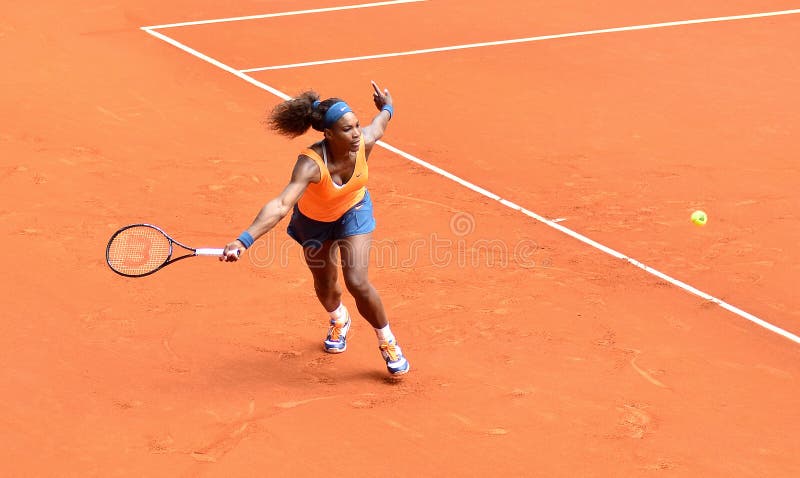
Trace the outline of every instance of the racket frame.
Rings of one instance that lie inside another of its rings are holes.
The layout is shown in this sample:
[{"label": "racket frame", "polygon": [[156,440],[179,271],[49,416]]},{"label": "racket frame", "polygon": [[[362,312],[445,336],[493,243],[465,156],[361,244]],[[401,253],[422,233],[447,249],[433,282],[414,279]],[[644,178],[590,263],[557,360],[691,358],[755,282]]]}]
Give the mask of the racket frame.
[{"label": "racket frame", "polygon": [[[109,267],[114,272],[125,277],[144,277],[152,274],[172,263],[191,257],[198,256],[213,256],[218,257],[223,256],[224,249],[212,248],[193,248],[178,241],[173,238],[161,228],[155,225],[146,223],[138,223],[125,226],[116,231],[110,238],[106,248],[106,262]],[[109,254],[111,246],[115,238],[123,232],[134,227],[146,227],[154,229],[163,235],[169,241],[169,253],[164,262],[151,271],[141,274],[127,274],[120,271],[111,266]],[[173,258],[174,248],[175,243],[190,253]]]}]

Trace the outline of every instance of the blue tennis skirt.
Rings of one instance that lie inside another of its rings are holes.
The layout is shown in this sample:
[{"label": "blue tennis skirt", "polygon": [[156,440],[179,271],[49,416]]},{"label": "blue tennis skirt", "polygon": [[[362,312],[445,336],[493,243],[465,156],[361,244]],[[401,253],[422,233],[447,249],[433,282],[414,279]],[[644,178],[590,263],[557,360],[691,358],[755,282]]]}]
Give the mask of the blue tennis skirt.
[{"label": "blue tennis skirt", "polygon": [[342,239],[346,237],[370,233],[374,231],[376,224],[373,214],[373,206],[368,189],[363,199],[342,215],[338,220],[331,222],[322,222],[309,218],[301,213],[297,205],[294,206],[292,216],[286,233],[305,248],[320,248],[325,241]]}]

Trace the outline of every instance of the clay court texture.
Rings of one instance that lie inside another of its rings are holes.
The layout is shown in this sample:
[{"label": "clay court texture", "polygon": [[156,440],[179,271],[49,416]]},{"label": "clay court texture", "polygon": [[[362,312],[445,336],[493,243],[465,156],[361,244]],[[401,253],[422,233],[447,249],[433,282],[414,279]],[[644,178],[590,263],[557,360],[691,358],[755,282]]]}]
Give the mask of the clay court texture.
[{"label": "clay court texture", "polygon": [[[800,477],[800,304],[797,281],[799,272],[800,2],[775,0],[704,1],[446,0],[384,2],[360,5],[341,0],[88,2],[7,2],[1,6],[0,230],[4,253],[0,438],[5,453],[0,476],[147,477],[283,476]],[[364,124],[374,115],[370,79],[391,91],[396,110],[386,135],[370,157],[370,185],[378,226],[370,274],[413,369],[400,381],[388,377],[370,326],[358,317],[344,355],[330,356],[321,349],[328,323],[297,245],[285,235],[286,221],[258,241],[239,264],[194,257],[137,280],[115,275],[104,262],[109,235],[126,224],[149,221],[194,247],[222,247],[246,227],[263,204],[285,187],[298,152],[319,134],[288,140],[266,130],[261,119],[282,99],[308,89],[347,99]],[[689,218],[697,208],[708,212],[708,224],[698,228]]]}]

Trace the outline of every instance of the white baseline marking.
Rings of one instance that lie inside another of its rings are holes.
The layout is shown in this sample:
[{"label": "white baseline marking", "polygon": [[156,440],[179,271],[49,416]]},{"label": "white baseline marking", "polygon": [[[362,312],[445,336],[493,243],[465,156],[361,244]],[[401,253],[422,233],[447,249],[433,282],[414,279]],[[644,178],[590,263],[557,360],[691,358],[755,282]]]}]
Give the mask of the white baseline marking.
[{"label": "white baseline marking", "polygon": [[235,17],[176,23],[141,27],[142,29],[149,30],[172,28],[178,27],[219,23],[260,19],[287,16],[308,14],[347,10],[410,3],[422,2],[427,0],[393,0],[388,1],[333,7],[293,11],[265,14]]},{"label": "white baseline marking", "polygon": [[[403,151],[382,141],[377,141],[378,145],[414,163],[426,168],[475,192],[498,202],[584,243],[616,258],[621,259],[637,267],[694,295],[714,303],[731,312],[768,330],[784,337],[800,345],[800,337],[738,308],[711,295],[659,271],[621,253],[523,207],[432,164]],[[289,99],[290,96],[253,78],[248,75],[179,42],[148,27],[141,27],[144,31],[190,54],[230,73],[239,78],[284,100]]]},{"label": "white baseline marking", "polygon": [[495,46],[514,44],[573,37],[660,28],[696,24],[740,20],[783,15],[800,14],[800,9],[740,15],[679,21],[602,29],[513,39],[449,46],[398,52],[332,59],[252,68],[239,70],[244,73],[294,68],[339,63],[423,54],[459,50]]}]

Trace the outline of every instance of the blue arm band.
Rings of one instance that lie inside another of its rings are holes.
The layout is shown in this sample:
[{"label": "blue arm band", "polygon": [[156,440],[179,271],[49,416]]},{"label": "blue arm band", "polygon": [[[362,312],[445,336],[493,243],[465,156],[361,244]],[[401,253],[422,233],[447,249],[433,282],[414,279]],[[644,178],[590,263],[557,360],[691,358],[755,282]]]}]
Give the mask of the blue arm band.
[{"label": "blue arm band", "polygon": [[254,243],[254,239],[251,234],[247,231],[245,231],[241,233],[237,239],[238,240],[243,244],[245,248],[249,248]]},{"label": "blue arm band", "polygon": [[394,106],[386,104],[388,105],[384,105],[381,109],[381,111],[385,111],[389,112],[390,116],[390,120],[393,117],[394,111],[393,107]]}]

